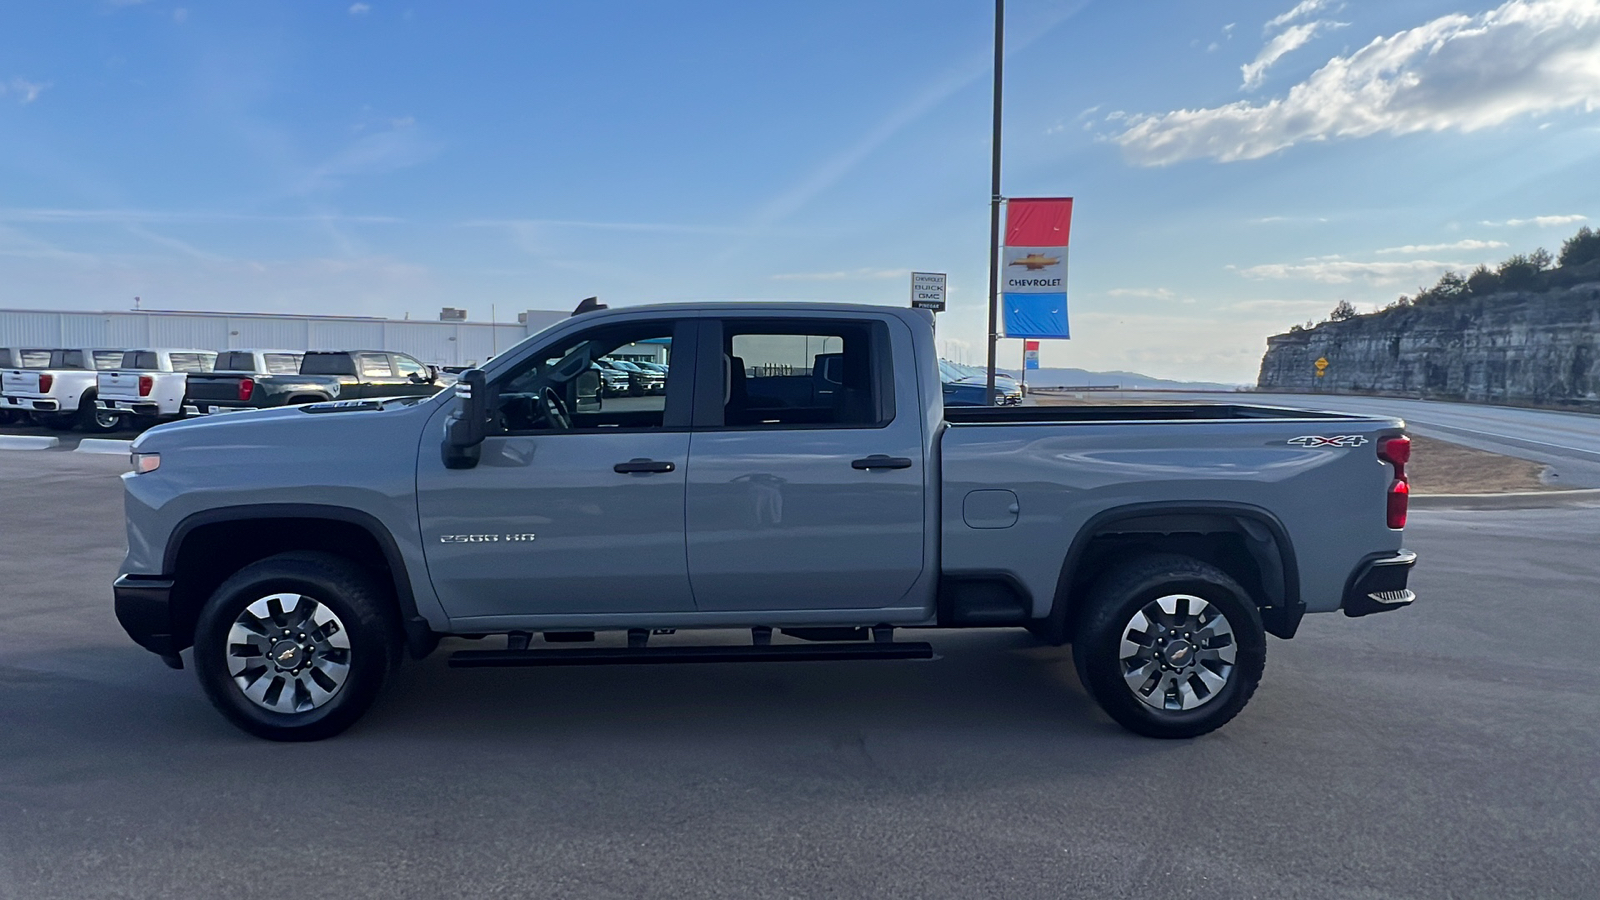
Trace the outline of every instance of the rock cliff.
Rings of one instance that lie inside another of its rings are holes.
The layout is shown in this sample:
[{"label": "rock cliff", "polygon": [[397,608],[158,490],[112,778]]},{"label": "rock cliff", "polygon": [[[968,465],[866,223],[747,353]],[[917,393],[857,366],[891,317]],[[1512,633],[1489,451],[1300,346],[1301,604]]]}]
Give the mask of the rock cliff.
[{"label": "rock cliff", "polygon": [[[1260,389],[1323,392],[1379,393],[1506,404],[1600,408],[1600,269],[1588,264],[1541,291],[1504,292],[1392,308],[1376,313],[1270,337],[1257,382]],[[1326,358],[1325,376],[1317,378],[1316,360]]]}]

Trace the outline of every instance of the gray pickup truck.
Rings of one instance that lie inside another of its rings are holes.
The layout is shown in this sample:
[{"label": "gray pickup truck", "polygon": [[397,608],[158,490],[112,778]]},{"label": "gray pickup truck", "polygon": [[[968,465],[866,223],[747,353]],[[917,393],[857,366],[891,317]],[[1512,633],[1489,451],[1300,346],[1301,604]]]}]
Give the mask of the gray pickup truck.
[{"label": "gray pickup truck", "polygon": [[[1305,612],[1380,613],[1414,601],[1406,582],[1416,555],[1403,549],[1409,442],[1398,419],[1238,405],[944,408],[929,313],[856,305],[741,304],[655,306],[583,313],[529,338],[436,397],[333,402],[162,425],[138,438],[125,479],[128,551],[114,586],[116,615],[133,639],[179,669],[186,647],[210,700],[234,725],[271,740],[313,740],[340,732],[364,712],[401,656],[425,657],[446,637],[505,636],[494,648],[452,643],[451,667],[934,658],[930,643],[900,639],[909,629],[1018,627],[1048,644],[1069,644],[1083,686],[1114,721],[1150,737],[1195,737],[1226,723],[1247,703],[1264,671],[1266,634],[1292,638]],[[578,404],[599,389],[591,362],[628,343],[665,343],[671,371],[663,393]],[[693,641],[689,629],[740,629],[747,641]]]}]

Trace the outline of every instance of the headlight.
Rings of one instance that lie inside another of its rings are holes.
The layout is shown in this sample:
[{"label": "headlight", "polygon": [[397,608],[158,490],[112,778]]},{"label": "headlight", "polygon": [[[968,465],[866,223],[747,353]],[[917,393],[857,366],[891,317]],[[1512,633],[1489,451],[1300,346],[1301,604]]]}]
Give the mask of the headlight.
[{"label": "headlight", "polygon": [[160,467],[160,454],[153,452],[143,452],[135,451],[130,454],[132,470],[135,474],[142,474],[152,472]]}]

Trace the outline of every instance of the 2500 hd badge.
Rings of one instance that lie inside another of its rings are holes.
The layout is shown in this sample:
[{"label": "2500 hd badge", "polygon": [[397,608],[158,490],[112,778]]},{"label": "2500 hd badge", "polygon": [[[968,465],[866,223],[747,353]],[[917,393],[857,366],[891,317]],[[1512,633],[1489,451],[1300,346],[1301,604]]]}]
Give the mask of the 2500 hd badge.
[{"label": "2500 hd badge", "polygon": [[440,543],[482,543],[507,542],[530,542],[536,540],[536,534],[530,533],[509,533],[504,535],[498,534],[474,534],[440,535]]}]

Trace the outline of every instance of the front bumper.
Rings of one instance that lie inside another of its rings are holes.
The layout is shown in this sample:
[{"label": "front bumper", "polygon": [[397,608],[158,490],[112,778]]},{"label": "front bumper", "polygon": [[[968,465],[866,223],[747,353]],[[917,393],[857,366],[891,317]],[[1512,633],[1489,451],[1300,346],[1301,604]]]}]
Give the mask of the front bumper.
[{"label": "front bumper", "polygon": [[118,620],[130,637],[141,646],[162,657],[170,665],[179,658],[180,642],[175,636],[171,613],[171,595],[175,581],[157,576],[143,576],[121,575],[114,581],[113,588],[115,613]]},{"label": "front bumper", "polygon": [[1369,557],[1354,572],[1345,590],[1342,607],[1347,616],[1358,617],[1408,606],[1416,599],[1416,594],[1407,587],[1409,574],[1417,559],[1417,553],[1402,549]]}]

